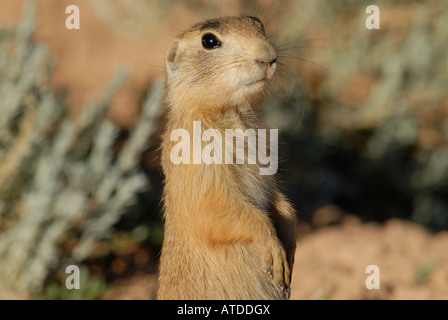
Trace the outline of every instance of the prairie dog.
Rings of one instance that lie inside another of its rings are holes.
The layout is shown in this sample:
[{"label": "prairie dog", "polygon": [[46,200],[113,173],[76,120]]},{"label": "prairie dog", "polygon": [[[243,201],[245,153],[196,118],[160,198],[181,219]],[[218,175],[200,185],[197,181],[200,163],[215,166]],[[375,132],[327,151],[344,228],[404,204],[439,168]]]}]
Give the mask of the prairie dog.
[{"label": "prairie dog", "polygon": [[[217,299],[288,299],[295,248],[294,226],[295,212],[291,205],[279,190],[274,176],[259,174],[260,164],[194,164],[193,160],[187,164],[174,164],[171,157],[173,149],[178,142],[172,140],[171,132],[180,128],[193,134],[194,122],[200,121],[202,134],[205,130],[214,129],[224,135],[226,129],[256,129],[263,128],[258,115],[258,104],[268,93],[270,81],[275,77],[278,56],[274,45],[269,42],[262,23],[258,18],[246,16],[242,17],[227,17],[205,21],[194,26],[171,43],[166,54],[166,79],[165,104],[168,112],[167,123],[162,141],[162,167],[165,175],[164,200],[165,231],[159,269],[159,280],[158,299],[202,300]],[[224,152],[215,156],[224,158]],[[232,140],[231,149],[236,146]],[[203,148],[207,143],[201,142]],[[188,157],[193,158],[192,152]]]}]

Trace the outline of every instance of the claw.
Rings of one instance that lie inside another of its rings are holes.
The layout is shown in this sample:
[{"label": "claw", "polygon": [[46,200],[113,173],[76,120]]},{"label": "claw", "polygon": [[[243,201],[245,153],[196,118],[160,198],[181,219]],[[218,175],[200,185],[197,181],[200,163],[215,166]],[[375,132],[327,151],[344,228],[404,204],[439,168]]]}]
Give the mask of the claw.
[{"label": "claw", "polygon": [[288,286],[285,293],[286,298],[289,299],[291,294],[291,290],[289,286]]},{"label": "claw", "polygon": [[284,283],[286,282],[282,282],[281,287],[281,291],[282,289],[283,295],[287,298],[285,299],[289,299],[291,293],[290,286],[288,286]]}]

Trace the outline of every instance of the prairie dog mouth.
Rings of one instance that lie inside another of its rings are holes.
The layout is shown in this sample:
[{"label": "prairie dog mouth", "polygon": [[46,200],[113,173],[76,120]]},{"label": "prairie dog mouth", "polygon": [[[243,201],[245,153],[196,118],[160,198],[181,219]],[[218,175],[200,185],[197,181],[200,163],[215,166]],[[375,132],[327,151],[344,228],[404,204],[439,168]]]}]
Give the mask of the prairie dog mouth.
[{"label": "prairie dog mouth", "polygon": [[269,84],[270,80],[265,78],[263,79],[259,79],[261,80],[253,81],[246,86],[253,90],[259,90],[267,88],[267,87]]}]

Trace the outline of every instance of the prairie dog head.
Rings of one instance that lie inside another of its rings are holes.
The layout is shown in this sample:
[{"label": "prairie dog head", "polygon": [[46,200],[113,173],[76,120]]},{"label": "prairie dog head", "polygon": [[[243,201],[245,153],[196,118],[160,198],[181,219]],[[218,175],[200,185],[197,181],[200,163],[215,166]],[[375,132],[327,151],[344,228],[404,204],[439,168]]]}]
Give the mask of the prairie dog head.
[{"label": "prairie dog head", "polygon": [[248,17],[228,17],[210,20],[196,25],[173,41],[168,48],[166,59],[168,98],[173,106],[183,106],[187,108],[197,108],[211,111],[223,109],[254,102],[264,97],[277,69],[277,51],[266,35],[262,22],[258,18]]}]

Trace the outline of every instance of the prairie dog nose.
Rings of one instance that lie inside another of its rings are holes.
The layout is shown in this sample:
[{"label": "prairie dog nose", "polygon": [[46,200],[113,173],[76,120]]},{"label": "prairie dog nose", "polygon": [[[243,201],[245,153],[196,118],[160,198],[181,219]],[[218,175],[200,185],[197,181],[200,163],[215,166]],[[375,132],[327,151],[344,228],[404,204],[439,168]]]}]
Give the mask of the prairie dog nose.
[{"label": "prairie dog nose", "polygon": [[271,44],[261,43],[257,48],[255,55],[256,59],[255,60],[257,64],[260,64],[266,67],[272,66],[272,65],[276,64],[277,60],[277,53],[275,49]]},{"label": "prairie dog nose", "polygon": [[277,58],[276,58],[271,61],[264,61],[268,59],[263,60],[257,59],[256,60],[257,63],[265,66],[272,66],[272,65],[277,63]]}]

